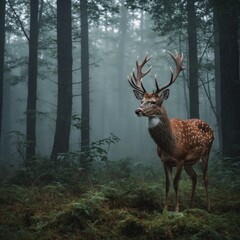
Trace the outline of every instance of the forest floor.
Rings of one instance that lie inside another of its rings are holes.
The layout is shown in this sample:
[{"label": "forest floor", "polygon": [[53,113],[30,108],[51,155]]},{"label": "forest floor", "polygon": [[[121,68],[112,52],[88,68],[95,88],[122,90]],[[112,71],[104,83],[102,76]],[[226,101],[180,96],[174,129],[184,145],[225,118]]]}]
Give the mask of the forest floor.
[{"label": "forest floor", "polygon": [[188,207],[191,190],[191,183],[184,175],[180,182],[180,213],[173,212],[173,190],[171,189],[171,202],[170,211],[163,211],[165,186],[164,177],[129,177],[124,176],[103,182],[86,178],[87,180],[73,184],[56,182],[52,182],[43,185],[21,186],[11,183],[1,183],[0,188],[0,240],[51,240],[66,239],[70,240],[87,239],[183,239],[200,240],[221,239],[240,239],[240,188],[238,184],[227,183],[215,181],[210,187],[211,205],[211,212],[206,212],[206,203],[205,192],[200,179],[196,191],[196,208],[192,209]]}]

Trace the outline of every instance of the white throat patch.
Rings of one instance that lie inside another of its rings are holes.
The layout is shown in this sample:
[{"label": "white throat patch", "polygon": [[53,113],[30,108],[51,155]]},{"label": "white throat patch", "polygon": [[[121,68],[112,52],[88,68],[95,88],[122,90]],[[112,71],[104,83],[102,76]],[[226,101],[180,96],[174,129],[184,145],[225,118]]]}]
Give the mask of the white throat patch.
[{"label": "white throat patch", "polygon": [[153,128],[157,126],[161,121],[159,118],[160,117],[154,116],[156,117],[150,117],[148,118],[147,127],[149,128]]}]

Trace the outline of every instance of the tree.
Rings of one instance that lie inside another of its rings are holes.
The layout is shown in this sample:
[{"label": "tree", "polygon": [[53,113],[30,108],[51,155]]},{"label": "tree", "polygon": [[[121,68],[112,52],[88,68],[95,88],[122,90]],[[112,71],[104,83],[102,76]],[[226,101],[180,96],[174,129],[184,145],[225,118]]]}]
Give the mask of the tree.
[{"label": "tree", "polygon": [[199,104],[198,83],[198,60],[197,39],[197,20],[195,6],[195,0],[187,0],[187,33],[188,37],[189,59],[189,91],[190,113],[190,118],[199,118]]},{"label": "tree", "polygon": [[36,112],[37,90],[37,83],[38,61],[38,35],[39,31],[38,22],[38,10],[39,0],[30,0],[30,25],[29,46],[29,50],[28,73],[28,91],[27,104],[27,108],[26,139],[27,143],[26,152],[26,159],[28,163],[35,155],[36,141]]},{"label": "tree", "polygon": [[57,112],[56,127],[53,146],[51,155],[51,159],[56,160],[58,153],[65,153],[69,151],[69,141],[71,125],[72,107],[72,32],[71,9],[71,0],[57,0],[57,35],[58,67],[58,87],[57,108]]},{"label": "tree", "polygon": [[119,103],[122,102],[120,103],[122,104],[118,104],[119,109],[118,110],[118,114],[116,117],[115,123],[118,124],[118,119],[121,119],[123,108],[128,105],[127,104],[125,97],[124,99],[123,97],[126,90],[122,85],[122,82],[125,77],[126,59],[125,60],[126,54],[126,46],[127,32],[128,14],[127,9],[124,4],[124,0],[121,0],[120,16],[119,33],[119,43],[117,53],[117,65],[116,63],[117,81],[118,85],[117,89],[117,98]]},{"label": "tree", "polygon": [[196,0],[179,1],[166,1],[162,0],[160,1],[156,0],[152,1],[135,0],[129,0],[130,5],[134,7],[138,7],[145,10],[149,12],[155,24],[154,30],[158,32],[162,36],[168,36],[168,45],[173,43],[179,45],[179,40],[183,41],[187,40],[188,50],[188,55],[188,61],[189,65],[188,68],[189,98],[190,118],[199,118],[199,95],[198,72],[199,68],[198,59],[198,45],[197,24],[201,26],[203,21],[201,14],[203,6],[206,6],[206,3],[201,3],[196,4]]},{"label": "tree", "polygon": [[82,93],[81,91],[82,97],[82,108],[81,119],[82,123],[81,130],[81,149],[84,150],[89,147],[90,137],[90,106],[89,85],[89,47],[88,18],[88,5],[87,0],[81,0],[80,2],[80,6],[81,28],[81,73]]},{"label": "tree", "polygon": [[239,53],[238,32],[239,28],[238,24],[239,14],[239,0],[219,0],[221,1],[213,0],[213,6],[215,9],[216,17],[218,25],[219,33],[219,56],[221,88],[221,119],[222,141],[222,151],[225,156],[235,157],[240,155],[240,110],[239,112],[240,101],[239,94],[240,90],[239,67]]},{"label": "tree", "polygon": [[[213,19],[214,39],[214,60],[215,68],[214,66],[215,84],[215,91],[216,111],[216,115],[218,130],[218,134],[219,146],[221,150],[222,148],[222,130],[221,125],[222,127],[221,114],[221,89],[220,70],[220,60],[219,41],[219,34],[218,23],[216,15],[216,9],[214,6],[213,11]],[[209,2],[212,4],[212,1]]]},{"label": "tree", "polygon": [[3,91],[4,73],[4,59],[5,41],[5,10],[6,2],[7,1],[4,0],[0,1],[0,139],[1,141],[2,125],[2,118],[3,100]]}]

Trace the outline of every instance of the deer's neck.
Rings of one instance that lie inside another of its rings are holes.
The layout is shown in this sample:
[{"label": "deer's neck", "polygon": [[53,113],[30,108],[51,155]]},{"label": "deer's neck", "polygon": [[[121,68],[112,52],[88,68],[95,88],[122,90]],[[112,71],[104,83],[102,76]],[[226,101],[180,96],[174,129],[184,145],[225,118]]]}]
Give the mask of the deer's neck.
[{"label": "deer's neck", "polygon": [[150,134],[154,141],[163,151],[168,153],[171,154],[175,146],[175,139],[172,130],[171,126],[170,121],[164,108],[162,107],[157,113],[154,117],[149,117],[148,120],[148,129]]}]

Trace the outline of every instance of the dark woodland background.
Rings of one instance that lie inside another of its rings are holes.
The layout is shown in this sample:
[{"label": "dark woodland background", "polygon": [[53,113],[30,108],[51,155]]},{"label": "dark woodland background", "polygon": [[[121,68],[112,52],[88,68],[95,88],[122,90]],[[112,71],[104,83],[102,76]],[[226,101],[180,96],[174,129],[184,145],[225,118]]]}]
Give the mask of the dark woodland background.
[{"label": "dark woodland background", "polygon": [[[0,205],[0,239],[161,239],[239,239],[240,181],[239,173],[240,159],[240,65],[239,60],[240,0],[234,0],[146,0],[56,0],[0,0]],[[199,118],[205,120],[214,129],[215,139],[211,154],[209,170],[210,194],[212,202],[212,212],[208,213],[205,208],[205,198],[201,180],[198,184],[196,209],[190,209],[188,203],[190,196],[190,180],[183,174],[180,189],[181,213],[163,212],[165,184],[162,165],[156,153],[156,147],[149,135],[144,120],[135,116],[134,111],[139,104],[134,97],[127,81],[127,76],[132,70],[138,55],[141,60],[147,52],[152,56],[150,63],[153,67],[149,79],[144,79],[144,84],[148,90],[154,89],[154,73],[163,84],[170,78],[169,66],[173,65],[167,51],[184,53],[184,71],[171,88],[171,94],[165,106],[170,118]]]}]

